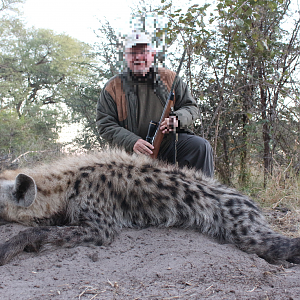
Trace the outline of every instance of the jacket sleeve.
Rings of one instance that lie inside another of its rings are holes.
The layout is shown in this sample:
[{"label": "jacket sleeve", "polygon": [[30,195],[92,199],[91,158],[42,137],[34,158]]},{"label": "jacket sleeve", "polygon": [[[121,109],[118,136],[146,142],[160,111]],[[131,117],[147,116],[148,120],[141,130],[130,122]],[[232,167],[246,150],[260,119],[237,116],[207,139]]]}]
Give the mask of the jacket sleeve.
[{"label": "jacket sleeve", "polygon": [[184,83],[182,79],[179,77],[175,89],[175,113],[178,118],[180,122],[180,127],[183,129],[192,124],[195,120],[199,119],[199,110],[197,106],[196,102],[193,98],[188,88],[186,83]]},{"label": "jacket sleeve", "polygon": [[126,151],[131,152],[133,151],[133,147],[136,142],[140,137],[128,130],[121,126],[118,120],[118,116],[116,103],[108,92],[104,88],[101,92],[100,97],[97,104],[96,119],[96,123],[100,136],[102,137],[112,145],[118,147],[123,147]]}]

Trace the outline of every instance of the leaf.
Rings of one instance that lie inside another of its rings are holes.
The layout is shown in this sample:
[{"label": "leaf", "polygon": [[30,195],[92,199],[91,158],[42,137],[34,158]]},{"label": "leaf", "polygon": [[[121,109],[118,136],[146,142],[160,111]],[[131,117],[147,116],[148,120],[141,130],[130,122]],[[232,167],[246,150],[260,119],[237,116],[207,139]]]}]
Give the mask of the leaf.
[{"label": "leaf", "polygon": [[252,113],[246,113],[246,114],[249,120],[250,119],[254,116],[253,115]]},{"label": "leaf", "polygon": [[241,19],[236,19],[236,21],[235,21],[238,26],[243,26],[244,25],[244,21]]},{"label": "leaf", "polygon": [[257,48],[259,52],[263,52],[264,50],[264,48],[260,41],[258,41],[257,44]]}]

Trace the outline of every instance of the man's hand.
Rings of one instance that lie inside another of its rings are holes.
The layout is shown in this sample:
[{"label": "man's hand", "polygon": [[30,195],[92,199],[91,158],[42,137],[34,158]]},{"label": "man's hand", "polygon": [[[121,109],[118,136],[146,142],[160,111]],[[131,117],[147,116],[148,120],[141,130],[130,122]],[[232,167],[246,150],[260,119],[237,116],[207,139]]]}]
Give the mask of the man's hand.
[{"label": "man's hand", "polygon": [[169,118],[165,118],[165,119],[161,124],[160,129],[164,135],[165,134],[170,132],[174,132],[178,126],[178,121],[177,116],[170,116]]},{"label": "man's hand", "polygon": [[138,139],[133,148],[134,152],[136,152],[138,154],[150,155],[154,153],[150,150],[152,149],[153,151],[154,147],[154,146],[148,142],[142,139]]}]

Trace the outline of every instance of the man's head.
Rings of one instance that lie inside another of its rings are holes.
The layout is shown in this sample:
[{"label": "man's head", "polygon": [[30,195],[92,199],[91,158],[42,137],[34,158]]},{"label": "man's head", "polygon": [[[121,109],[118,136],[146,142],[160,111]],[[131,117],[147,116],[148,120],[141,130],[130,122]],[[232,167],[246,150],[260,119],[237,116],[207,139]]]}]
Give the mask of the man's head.
[{"label": "man's head", "polygon": [[125,44],[125,58],[127,65],[134,75],[141,76],[145,76],[149,71],[154,61],[155,52],[151,45],[151,37],[143,32],[139,32],[135,31],[133,33],[127,36]]}]

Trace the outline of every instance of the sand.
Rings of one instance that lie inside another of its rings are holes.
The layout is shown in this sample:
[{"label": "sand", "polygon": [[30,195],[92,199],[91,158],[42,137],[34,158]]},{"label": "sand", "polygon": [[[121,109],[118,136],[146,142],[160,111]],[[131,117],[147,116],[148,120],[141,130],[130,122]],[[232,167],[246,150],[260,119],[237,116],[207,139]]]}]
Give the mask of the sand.
[{"label": "sand", "polygon": [[[22,253],[6,265],[0,267],[0,299],[55,299],[138,299],[142,300],[167,299],[260,299],[266,300],[277,299],[300,299],[300,266],[296,265],[286,269],[281,266],[272,265],[255,255],[250,255],[239,250],[235,246],[227,244],[220,244],[195,231],[175,228],[168,229],[148,228],[143,230],[124,229],[111,245],[104,247],[85,247],[48,249],[39,253]],[[1,240],[4,241],[25,227],[16,224],[0,225]]]}]

